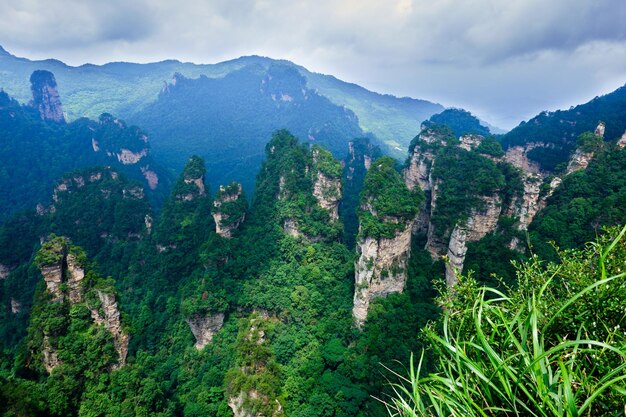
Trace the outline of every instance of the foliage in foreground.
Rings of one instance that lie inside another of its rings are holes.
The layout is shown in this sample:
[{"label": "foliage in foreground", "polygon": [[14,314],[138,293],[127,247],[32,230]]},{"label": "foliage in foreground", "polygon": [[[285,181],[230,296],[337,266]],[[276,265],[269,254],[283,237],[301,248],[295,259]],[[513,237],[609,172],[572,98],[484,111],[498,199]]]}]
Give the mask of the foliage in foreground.
[{"label": "foliage in foreground", "polygon": [[584,416],[623,415],[626,373],[626,334],[623,330],[625,315],[623,301],[626,297],[625,263],[626,255],[626,226],[619,232],[615,228],[599,241],[580,251],[560,252],[561,262],[544,265],[536,258],[518,268],[519,287],[507,295],[492,288],[479,288],[470,275],[440,299],[445,311],[440,330],[432,325],[424,330],[425,345],[430,344],[437,372],[422,376],[420,372],[425,352],[416,367],[411,363],[408,377],[397,375],[403,381],[392,384],[395,395],[387,405],[391,416]]}]

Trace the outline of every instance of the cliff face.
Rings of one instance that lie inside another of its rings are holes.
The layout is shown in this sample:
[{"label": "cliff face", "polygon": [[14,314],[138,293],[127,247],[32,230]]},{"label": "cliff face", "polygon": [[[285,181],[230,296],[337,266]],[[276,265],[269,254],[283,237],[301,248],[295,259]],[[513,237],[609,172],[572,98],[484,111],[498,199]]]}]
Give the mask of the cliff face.
[{"label": "cliff face", "polygon": [[331,220],[336,221],[339,217],[338,207],[341,196],[341,182],[340,171],[337,171],[335,175],[324,171],[319,167],[322,163],[328,161],[322,161],[322,158],[326,160],[331,156],[322,154],[324,151],[318,148],[312,151],[313,164],[317,167],[316,174],[313,185],[313,195],[316,199],[319,205],[324,209],[328,210]]},{"label": "cliff face", "polygon": [[65,122],[63,111],[57,88],[57,84],[54,76],[51,72],[43,70],[38,70],[33,72],[30,78],[32,95],[30,106],[35,108],[39,112],[40,116],[43,120],[61,123]]},{"label": "cliff face", "polygon": [[443,243],[436,242],[432,228],[429,224],[430,220],[430,216],[434,209],[436,202],[438,184],[434,182],[431,174],[434,167],[436,153],[439,148],[446,145],[450,137],[450,132],[429,128],[423,130],[413,141],[412,146],[412,150],[409,157],[408,165],[404,171],[404,177],[407,187],[411,190],[418,188],[422,190],[426,197],[426,204],[421,208],[416,221],[413,226],[413,233],[425,233],[429,235],[427,247],[430,252],[439,252],[439,246],[443,247]]},{"label": "cliff face", "polygon": [[103,325],[113,337],[115,349],[118,354],[118,362],[113,365],[113,369],[117,369],[125,365],[128,351],[129,336],[122,328],[120,318],[120,313],[116,299],[114,294],[108,293],[98,290],[95,291],[101,304],[99,309],[91,309],[91,315],[96,325]]},{"label": "cliff face", "polygon": [[[85,276],[84,261],[84,253],[71,247],[67,239],[60,237],[56,237],[50,241],[44,244],[35,259],[45,280],[47,290],[51,296],[50,302],[55,303],[67,302],[71,305],[87,302],[85,298],[86,291],[83,282]],[[128,349],[129,335],[122,330],[119,310],[114,294],[98,290],[94,290],[101,304],[96,308],[88,307],[95,325],[103,325],[113,336],[114,344],[119,357],[114,369],[125,364]],[[56,339],[43,332],[42,358],[44,366],[49,373],[60,363],[57,352]],[[19,305],[15,308],[19,310]]]},{"label": "cliff face", "polygon": [[[365,179],[361,203],[359,236],[356,249],[358,257],[355,264],[355,290],[353,302],[353,316],[357,327],[362,327],[366,319],[370,303],[372,299],[403,291],[407,277],[407,269],[411,246],[412,227],[423,199],[422,192],[409,190],[401,176],[395,169],[395,162],[389,158],[383,157],[374,162]],[[406,212],[406,205],[412,206],[413,211]]]},{"label": "cliff face", "polygon": [[368,237],[357,243],[358,259],[355,266],[355,289],[353,311],[353,316],[358,327],[362,326],[366,319],[370,301],[375,298],[385,296],[392,293],[399,293],[403,292],[407,277],[407,265],[410,254],[411,238],[411,224],[407,223],[404,230],[398,233],[392,238],[377,238]]},{"label": "cliff face", "polygon": [[452,232],[448,246],[447,255],[448,261],[446,264],[446,282],[449,287],[456,283],[458,274],[462,272],[467,250],[467,243],[477,241],[481,239],[489,233],[495,230],[502,210],[502,202],[499,194],[494,196],[482,197],[482,207],[479,209],[474,209],[466,222],[456,225]]},{"label": "cliff face", "polygon": [[187,319],[187,322],[196,340],[195,347],[198,351],[202,349],[211,342],[215,334],[222,328],[224,321],[224,314],[222,313],[211,315],[203,315],[197,314]]},{"label": "cliff face", "polygon": [[409,163],[404,172],[405,183],[411,191],[417,186],[424,191],[430,190],[432,186],[430,176],[430,174],[436,151],[441,146],[446,146],[449,138],[447,132],[440,132],[433,129],[424,129],[414,140],[412,144],[413,149],[409,157]]},{"label": "cliff face", "polygon": [[226,187],[221,186],[213,203],[213,208],[212,213],[216,227],[216,233],[221,236],[227,238],[231,238],[233,231],[237,230],[241,224],[245,220],[246,208],[246,203],[244,198],[241,184],[234,183]]}]

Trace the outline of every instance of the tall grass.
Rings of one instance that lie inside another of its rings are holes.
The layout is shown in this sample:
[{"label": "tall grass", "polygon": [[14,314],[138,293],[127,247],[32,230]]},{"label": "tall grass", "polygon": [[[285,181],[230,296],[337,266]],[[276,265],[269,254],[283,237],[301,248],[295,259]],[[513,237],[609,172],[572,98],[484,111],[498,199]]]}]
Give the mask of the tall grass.
[{"label": "tall grass", "polygon": [[[624,415],[626,400],[626,335],[620,327],[626,309],[607,318],[596,311],[584,311],[599,308],[594,302],[609,297],[626,308],[625,285],[626,246],[622,240],[626,231],[625,226],[612,241],[591,246],[580,253],[572,252],[568,262],[543,266],[535,259],[519,270],[520,288],[507,295],[495,289],[475,287],[473,302],[465,302],[465,308],[446,307],[439,330],[433,324],[425,329],[423,335],[430,346],[429,355],[437,372],[422,376],[426,356],[423,351],[416,365],[412,357],[407,376],[396,374],[398,381],[391,384],[394,394],[386,403],[390,415],[406,417],[421,416],[559,416],[576,417],[581,416]],[[556,329],[570,328],[574,322],[578,330],[573,334],[554,334]],[[586,322],[595,316],[606,318],[599,322]],[[466,278],[466,290],[476,284]],[[600,333],[600,338],[589,336]]]}]

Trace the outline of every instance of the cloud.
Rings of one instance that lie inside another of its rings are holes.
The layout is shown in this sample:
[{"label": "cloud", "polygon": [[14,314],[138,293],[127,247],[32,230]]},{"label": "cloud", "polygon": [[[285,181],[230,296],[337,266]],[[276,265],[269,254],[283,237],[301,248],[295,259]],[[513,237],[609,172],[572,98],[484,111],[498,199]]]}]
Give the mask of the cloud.
[{"label": "cloud", "polygon": [[0,3],[3,24],[0,28],[0,43],[9,51],[36,58],[55,57],[77,65],[86,62],[102,63],[115,60],[146,62],[170,58],[206,63],[252,54],[290,59],[315,71],[328,73],[385,92],[434,99],[446,105],[463,105],[507,127],[541,110],[562,104],[565,99],[582,99],[626,82],[623,54],[626,49],[626,3],[622,0],[554,0],[547,2],[540,0],[329,0],[302,1],[284,0],[154,0],[62,1],[25,0]]}]

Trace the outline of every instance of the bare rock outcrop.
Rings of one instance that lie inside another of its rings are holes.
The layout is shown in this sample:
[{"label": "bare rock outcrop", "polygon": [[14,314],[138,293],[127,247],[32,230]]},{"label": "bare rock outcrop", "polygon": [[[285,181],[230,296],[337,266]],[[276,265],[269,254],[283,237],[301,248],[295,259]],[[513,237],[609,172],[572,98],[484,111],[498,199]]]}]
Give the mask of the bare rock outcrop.
[{"label": "bare rock outcrop", "polygon": [[625,131],[616,144],[619,149],[624,149],[622,148],[626,147],[626,131]]},{"label": "bare rock outcrop", "polygon": [[7,278],[11,270],[8,266],[1,264],[0,265],[0,280]]},{"label": "bare rock outcrop", "polygon": [[54,369],[61,363],[58,356],[56,349],[51,346],[49,337],[45,335],[43,339],[42,350],[42,360],[45,368],[49,375]]},{"label": "bare rock outcrop", "polygon": [[411,225],[407,223],[404,230],[397,232],[393,238],[384,238],[376,239],[372,237],[368,237],[357,243],[358,258],[355,267],[355,288],[353,314],[356,324],[359,328],[364,324],[371,300],[378,297],[383,297],[389,294],[403,292],[407,277],[407,265],[410,254],[411,238]]},{"label": "bare rock outcrop", "polygon": [[216,227],[216,233],[221,236],[227,238],[231,238],[234,231],[238,229],[245,219],[246,211],[246,204],[243,200],[243,192],[241,184],[233,183],[228,186],[221,186],[214,201],[212,213]]},{"label": "bare rock outcrop", "polygon": [[61,123],[65,123],[65,120],[55,78],[51,72],[43,70],[35,70],[30,78],[32,95],[30,106],[36,109],[43,120]]},{"label": "bare rock outcrop", "polygon": [[10,299],[10,303],[11,313],[13,314],[17,314],[21,312],[21,303],[17,300],[13,298]]},{"label": "bare rock outcrop", "polygon": [[468,151],[476,149],[481,144],[483,140],[483,136],[479,135],[470,134],[464,135],[459,138],[460,144],[459,142],[459,147]]},{"label": "bare rock outcrop", "polygon": [[115,349],[118,354],[118,360],[117,364],[113,366],[113,369],[117,369],[125,365],[128,352],[129,336],[122,328],[120,317],[120,313],[116,299],[114,294],[96,290],[96,293],[101,303],[100,307],[91,309],[91,315],[96,325],[103,325],[111,334],[113,338]]},{"label": "bare rock outcrop", "polygon": [[46,282],[47,291],[51,294],[53,302],[58,302],[63,301],[64,295],[61,289],[62,280],[63,276],[63,265],[61,260],[57,263],[48,265],[41,268],[41,272],[44,278],[45,284]]},{"label": "bare rock outcrop", "polygon": [[217,313],[219,314],[207,315],[196,314],[186,320],[196,340],[195,347],[197,350],[201,350],[207,345],[212,342],[214,335],[222,328],[224,321],[224,313]]},{"label": "bare rock outcrop", "polygon": [[70,302],[75,304],[82,301],[82,280],[84,279],[85,273],[84,269],[77,260],[75,254],[69,253],[65,259],[67,270],[68,279],[67,280],[67,284]]},{"label": "bare rock outcrop", "polygon": [[594,156],[594,152],[586,152],[582,149],[578,147],[570,159],[567,167],[566,174],[567,175],[580,170],[586,169]]},{"label": "bare rock outcrop", "polygon": [[[318,170],[314,183],[313,194],[320,206],[328,211],[331,219],[334,220],[338,220],[339,216],[338,212],[339,202],[341,198],[341,181],[340,177],[331,177]],[[313,154],[315,156],[315,150]]]},{"label": "bare rock outcrop", "polygon": [[468,219],[463,223],[457,224],[452,231],[448,245],[446,269],[446,282],[448,286],[453,286],[457,281],[457,276],[462,272],[467,250],[467,243],[477,241],[496,229],[499,218],[502,211],[502,202],[499,194],[494,196],[482,197],[482,207],[478,209],[474,209]]}]

